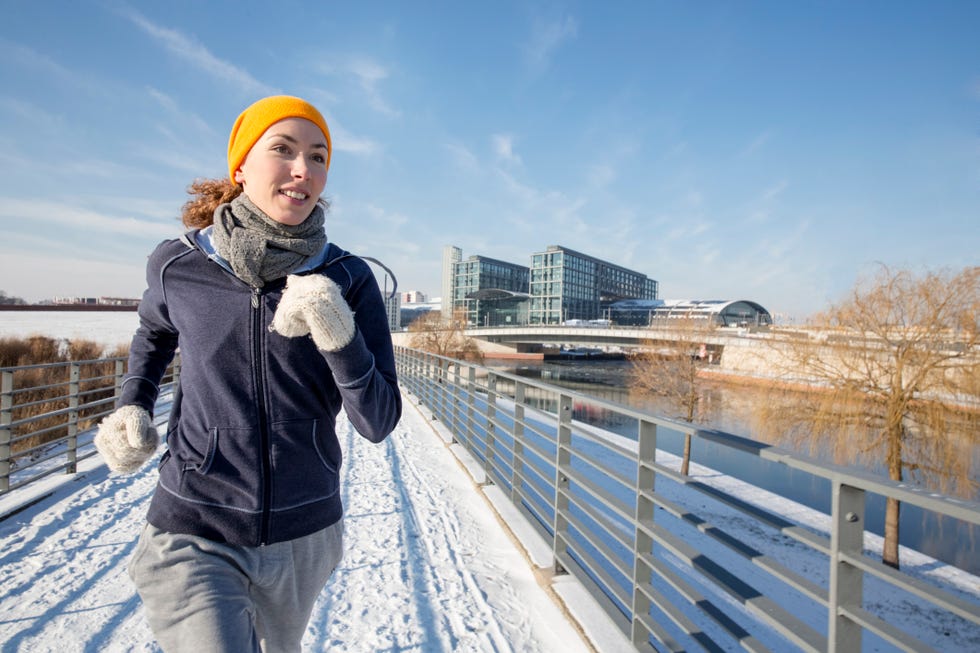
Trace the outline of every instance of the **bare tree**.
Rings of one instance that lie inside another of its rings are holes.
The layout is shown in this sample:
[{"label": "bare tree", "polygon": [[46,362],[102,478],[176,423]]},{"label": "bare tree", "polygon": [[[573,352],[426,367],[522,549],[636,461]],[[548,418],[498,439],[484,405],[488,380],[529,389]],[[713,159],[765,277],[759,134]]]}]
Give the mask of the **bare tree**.
[{"label": "bare tree", "polygon": [[431,311],[418,318],[409,325],[408,330],[411,334],[409,344],[413,348],[460,360],[471,360],[482,361],[483,355],[476,340],[465,335],[466,323],[465,314],[457,311],[446,321],[440,312]]},{"label": "bare tree", "polygon": [[[699,419],[699,407],[704,399],[705,381],[698,373],[715,354],[707,347],[706,338],[715,328],[708,320],[677,320],[669,330],[665,330],[662,337],[645,342],[642,349],[636,356],[631,370],[629,383],[631,392],[643,394],[654,394],[665,398],[681,411],[680,418],[692,423]],[[689,471],[692,437],[686,433],[680,472],[686,476]]]},{"label": "bare tree", "polygon": [[[980,268],[915,274],[907,269],[893,270],[882,265],[873,277],[857,284],[848,297],[819,316],[808,337],[775,341],[770,362],[783,379],[809,383],[812,390],[801,400],[800,392],[773,403],[767,422],[800,441],[809,441],[812,450],[833,451],[836,460],[862,460],[885,467],[891,480],[904,481],[907,473],[948,492],[972,495],[979,483],[970,476],[970,455],[962,455],[956,432],[968,433],[973,440],[980,417]],[[898,568],[900,502],[890,497],[886,503],[883,563]]]}]

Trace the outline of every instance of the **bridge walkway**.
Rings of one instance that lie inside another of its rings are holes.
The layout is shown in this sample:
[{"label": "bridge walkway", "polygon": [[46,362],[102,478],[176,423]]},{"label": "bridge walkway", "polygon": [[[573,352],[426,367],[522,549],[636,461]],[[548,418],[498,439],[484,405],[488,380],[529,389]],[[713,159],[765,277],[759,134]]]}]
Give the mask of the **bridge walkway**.
[{"label": "bridge walkway", "polygon": [[[493,487],[483,489],[462,467],[443,434],[406,399],[405,416],[395,432],[379,446],[360,438],[343,415],[337,425],[346,456],[342,493],[347,511],[344,560],[317,602],[303,644],[305,650],[373,653],[377,651],[560,651],[564,653],[630,651],[634,649],[569,576],[550,580],[533,558],[550,563],[549,551],[534,552],[541,542],[526,548],[517,541],[531,533],[505,529],[490,507]],[[0,651],[158,651],[125,569],[156,481],[155,467],[150,463],[133,476],[110,474],[97,458],[90,458],[77,476],[60,475],[2,497],[0,529]]]}]

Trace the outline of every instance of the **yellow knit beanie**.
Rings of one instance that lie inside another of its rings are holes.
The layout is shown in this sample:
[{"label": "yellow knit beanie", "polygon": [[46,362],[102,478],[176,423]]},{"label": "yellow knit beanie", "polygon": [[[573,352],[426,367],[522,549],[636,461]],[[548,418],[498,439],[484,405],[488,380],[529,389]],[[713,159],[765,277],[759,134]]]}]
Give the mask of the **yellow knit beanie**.
[{"label": "yellow knit beanie", "polygon": [[326,122],[318,110],[306,101],[296,97],[282,95],[267,97],[256,102],[243,111],[236,120],[230,134],[228,148],[228,159],[229,177],[233,184],[237,184],[234,177],[236,171],[241,165],[251,148],[269,127],[280,120],[294,117],[305,118],[318,126],[325,136],[327,147],[326,167],[329,168],[332,151],[330,135]]}]

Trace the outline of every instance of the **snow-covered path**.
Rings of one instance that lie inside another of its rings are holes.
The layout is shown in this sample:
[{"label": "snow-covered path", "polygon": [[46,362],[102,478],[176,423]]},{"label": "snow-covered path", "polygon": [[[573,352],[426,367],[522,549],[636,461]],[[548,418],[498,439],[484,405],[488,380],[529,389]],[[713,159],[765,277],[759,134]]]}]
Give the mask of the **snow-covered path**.
[{"label": "snow-covered path", "polygon": [[[395,432],[379,446],[360,438],[343,415],[337,426],[346,454],[343,494],[347,512],[344,560],[317,602],[304,642],[304,650],[369,652],[382,651],[559,651],[566,653],[589,650],[578,631],[536,581],[529,562],[504,531],[473,482],[412,403],[406,402],[405,415]],[[50,497],[0,523],[0,651],[157,651],[125,569],[157,477],[152,464],[134,476],[114,476],[95,463],[78,481],[61,485]]]}]

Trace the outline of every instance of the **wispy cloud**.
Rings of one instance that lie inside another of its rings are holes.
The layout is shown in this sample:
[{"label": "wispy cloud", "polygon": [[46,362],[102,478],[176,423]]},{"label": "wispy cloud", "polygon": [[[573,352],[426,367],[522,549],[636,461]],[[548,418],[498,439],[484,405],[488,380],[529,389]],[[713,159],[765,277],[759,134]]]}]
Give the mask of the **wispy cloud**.
[{"label": "wispy cloud", "polygon": [[79,207],[72,204],[11,197],[0,197],[0,218],[28,222],[33,224],[50,223],[84,230],[121,235],[158,238],[172,237],[180,231],[178,223],[166,224],[151,220],[143,220],[131,217],[116,217]]},{"label": "wispy cloud", "polygon": [[498,160],[508,164],[517,165],[522,165],[521,157],[514,152],[514,137],[509,134],[494,134],[491,138],[494,153]]},{"label": "wispy cloud", "polygon": [[578,22],[574,17],[564,16],[558,19],[547,21],[539,21],[533,27],[530,40],[524,48],[526,60],[531,71],[537,74],[545,71],[550,67],[551,61],[558,49],[566,42],[576,37],[578,32]]},{"label": "wispy cloud", "polygon": [[396,118],[401,116],[401,111],[390,105],[383,95],[381,89],[382,83],[390,76],[387,68],[373,59],[363,56],[349,56],[340,58],[333,58],[329,61],[320,64],[319,69],[322,74],[333,76],[341,76],[352,80],[357,87],[362,92],[369,107],[375,111],[390,118]]},{"label": "wispy cloud", "polygon": [[390,106],[387,101],[383,98],[379,88],[380,84],[388,77],[388,70],[384,67],[372,60],[362,57],[351,60],[350,72],[354,74],[366,96],[369,104],[375,110],[390,117],[399,117],[401,112]]},{"label": "wispy cloud", "polygon": [[746,157],[751,155],[764,148],[773,136],[773,133],[770,129],[758,135],[743,148],[739,154],[742,157]]},{"label": "wispy cloud", "polygon": [[0,59],[8,65],[13,65],[28,71],[36,71],[38,81],[51,82],[66,87],[92,93],[104,94],[106,90],[104,83],[92,83],[87,76],[70,69],[43,53],[29,47],[0,38]]},{"label": "wispy cloud", "polygon": [[156,25],[135,10],[128,8],[122,11],[122,15],[154,39],[174,55],[206,73],[249,92],[267,95],[277,92],[273,88],[259,81],[246,71],[212,54],[206,47],[179,31]]},{"label": "wispy cloud", "polygon": [[590,166],[587,175],[587,185],[594,190],[604,189],[610,185],[617,177],[617,171],[612,165],[601,163]]},{"label": "wispy cloud", "polygon": [[466,147],[456,143],[447,143],[444,147],[449,153],[457,168],[470,172],[480,171],[480,164],[478,158]]},{"label": "wispy cloud", "polygon": [[171,117],[171,119],[179,120],[181,124],[189,126],[198,132],[210,135],[214,135],[215,131],[206,121],[196,114],[180,106],[177,101],[165,93],[151,86],[146,86],[146,93],[163,108]]},{"label": "wispy cloud", "polygon": [[337,120],[331,116],[326,116],[331,135],[331,143],[334,150],[362,156],[371,156],[380,152],[383,148],[378,142],[368,138],[357,136],[349,131]]},{"label": "wispy cloud", "polygon": [[0,98],[0,112],[5,112],[16,116],[31,123],[44,125],[61,124],[65,122],[63,118],[39,107],[34,104],[26,102],[17,98],[4,97],[6,98]]},{"label": "wispy cloud", "polygon": [[788,182],[781,180],[772,186],[764,190],[762,196],[762,200],[768,202],[775,200],[788,186]]}]

